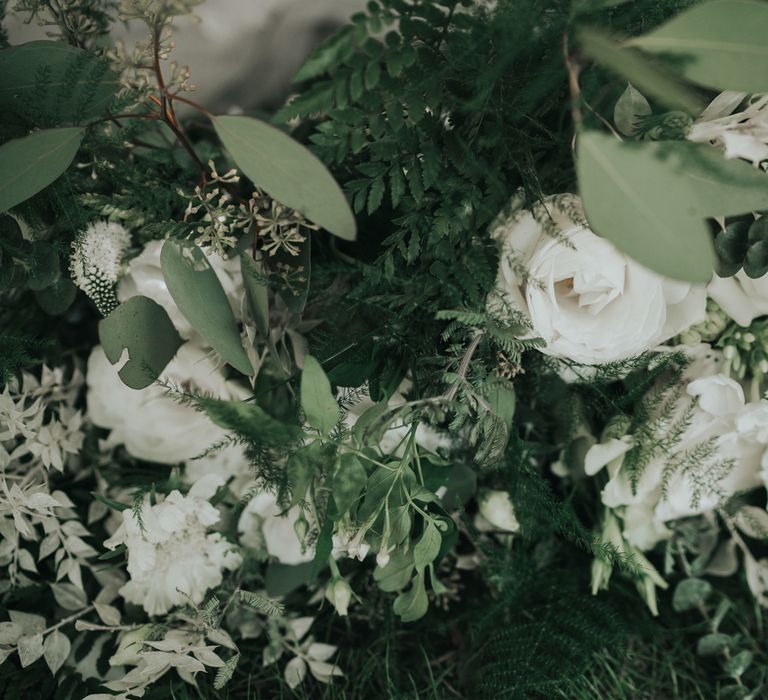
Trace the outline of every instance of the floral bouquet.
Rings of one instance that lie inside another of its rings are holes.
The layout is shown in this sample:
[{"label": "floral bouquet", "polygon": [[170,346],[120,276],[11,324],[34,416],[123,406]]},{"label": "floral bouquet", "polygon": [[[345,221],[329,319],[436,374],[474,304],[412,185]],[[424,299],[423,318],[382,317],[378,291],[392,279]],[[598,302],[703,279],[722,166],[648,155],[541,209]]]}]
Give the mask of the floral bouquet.
[{"label": "floral bouquet", "polygon": [[[0,533],[0,697],[86,700],[270,698],[759,698],[768,696],[768,510],[768,4],[759,0],[382,0],[322,3],[173,0],[11,0],[0,3]],[[307,43],[299,18],[323,19],[323,39],[301,61],[282,52]],[[199,77],[176,57],[202,56]]]}]

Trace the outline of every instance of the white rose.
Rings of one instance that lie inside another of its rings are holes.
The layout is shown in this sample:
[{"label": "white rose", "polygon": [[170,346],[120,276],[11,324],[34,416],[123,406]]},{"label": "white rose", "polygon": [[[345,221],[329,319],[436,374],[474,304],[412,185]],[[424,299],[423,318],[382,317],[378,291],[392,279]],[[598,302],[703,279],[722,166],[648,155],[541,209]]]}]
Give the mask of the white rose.
[{"label": "white rose", "polygon": [[[160,258],[164,241],[154,240],[148,243],[140,254],[129,262],[127,272],[120,281],[117,291],[118,300],[122,302],[137,295],[149,297],[165,309],[174,325],[185,340],[197,335],[174,301],[169,291],[162,273]],[[226,294],[236,318],[240,318],[240,305],[243,289],[239,260],[236,256],[227,260],[216,254],[210,254],[207,259],[217,276]]]},{"label": "white rose", "polygon": [[[172,464],[192,459],[225,437],[226,433],[203,413],[170,398],[162,385],[154,384],[140,391],[127,387],[118,376],[118,366],[110,363],[100,346],[96,346],[90,356],[87,369],[87,394],[88,414],[94,425],[111,429],[109,444],[124,444],[128,452],[135,457],[149,461]],[[222,399],[244,399],[248,394],[247,390],[234,382],[227,380],[222,370],[204,350],[188,342],[182,345],[161,376],[172,384],[186,387]]]},{"label": "white rose", "polygon": [[[627,436],[621,440],[611,439],[592,447],[585,457],[586,473],[591,476],[607,466],[609,479],[602,493],[602,501],[608,507],[619,510],[624,522],[624,538],[641,549],[648,549],[672,534],[665,524],[670,521],[711,511],[727,497],[759,486],[761,482],[760,470],[768,441],[768,402],[746,405],[741,385],[722,374],[691,376],[691,369],[701,369],[712,363],[695,362],[686,373],[687,384],[672,413],[657,429],[657,434],[648,438],[653,441],[664,439],[676,425],[682,430],[678,440],[665,450],[658,449],[644,468],[639,478],[634,478],[624,463],[627,452],[633,447],[644,448],[643,443],[637,444],[638,436]],[[671,467],[674,473],[665,480],[665,471]]]},{"label": "white rose", "polygon": [[754,319],[768,313],[768,274],[756,279],[749,278],[742,268],[735,276],[724,278],[714,275],[709,285],[708,290],[710,296],[739,326],[749,326]]},{"label": "white rose", "polygon": [[314,547],[303,547],[294,527],[302,512],[300,506],[294,506],[283,516],[274,494],[264,491],[251,499],[243,511],[238,522],[238,528],[241,543],[245,546],[253,548],[265,547],[268,554],[274,557],[282,564],[295,565],[309,562],[314,559]]},{"label": "white rose", "polygon": [[500,243],[501,255],[495,291],[489,297],[489,308],[502,317],[509,316],[509,307],[522,311],[530,320],[534,334],[546,341],[545,353],[586,364],[597,364],[628,358],[648,350],[705,318],[706,295],[705,288],[663,278],[622,253],[611,243],[593,233],[586,225],[579,198],[574,195],[557,195],[546,199],[532,211],[520,210],[495,225],[491,234]]}]

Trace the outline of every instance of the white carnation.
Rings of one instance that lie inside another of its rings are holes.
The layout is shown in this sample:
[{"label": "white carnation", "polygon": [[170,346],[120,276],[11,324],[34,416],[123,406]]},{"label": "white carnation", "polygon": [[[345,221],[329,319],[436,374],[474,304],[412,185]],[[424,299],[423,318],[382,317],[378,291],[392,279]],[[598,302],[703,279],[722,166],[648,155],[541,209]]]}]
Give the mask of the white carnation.
[{"label": "white carnation", "polygon": [[501,256],[495,289],[489,298],[489,308],[501,317],[511,316],[509,308],[523,312],[531,322],[533,334],[546,341],[545,353],[586,364],[597,364],[624,359],[649,350],[705,317],[706,299],[705,288],[661,277],[622,253],[610,242],[596,235],[587,227],[579,198],[571,194],[549,197],[532,211],[518,209],[511,217],[500,220],[490,233],[500,244]]},{"label": "white carnation", "polygon": [[150,615],[162,615],[176,606],[190,602],[201,604],[208,590],[219,585],[223,579],[222,570],[234,570],[241,564],[241,557],[219,533],[210,533],[209,529],[219,521],[219,511],[207,501],[220,483],[216,478],[200,480],[185,497],[175,489],[160,503],[151,506],[146,496],[140,512],[140,521],[134,509],[126,509],[122,514],[122,523],[113,536],[103,544],[111,550],[122,544],[126,544],[128,555],[127,569],[131,579],[118,591],[127,601],[139,605]]}]

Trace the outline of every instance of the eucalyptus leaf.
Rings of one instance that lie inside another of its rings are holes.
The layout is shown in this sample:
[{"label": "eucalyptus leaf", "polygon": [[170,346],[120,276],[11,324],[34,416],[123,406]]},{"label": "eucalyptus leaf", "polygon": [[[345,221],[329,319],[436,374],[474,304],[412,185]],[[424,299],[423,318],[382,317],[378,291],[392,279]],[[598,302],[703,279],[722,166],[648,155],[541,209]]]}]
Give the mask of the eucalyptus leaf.
[{"label": "eucalyptus leaf", "polygon": [[247,303],[257,329],[264,339],[270,339],[269,326],[269,307],[268,288],[264,282],[264,274],[260,264],[247,252],[245,251],[240,254],[242,276],[246,294]]},{"label": "eucalyptus leaf", "polygon": [[747,163],[725,159],[711,146],[682,142],[648,143],[623,143],[599,132],[583,132],[578,139],[577,169],[581,194],[588,219],[593,229],[642,264],[667,277],[698,283],[708,282],[716,262],[710,232],[703,219],[709,216],[734,214],[768,207],[768,193],[763,174],[753,170]]},{"label": "eucalyptus leaf", "polygon": [[217,134],[242,172],[253,181],[255,185],[283,204],[300,212],[310,220],[342,239],[353,241],[356,237],[356,223],[350,207],[341,189],[321,161],[307,149],[282,131],[264,122],[245,116],[213,116],[212,121]]},{"label": "eucalyptus leaf", "polygon": [[628,80],[644,94],[654,98],[672,109],[680,109],[691,114],[698,114],[703,106],[703,100],[677,77],[636,49],[620,47],[609,37],[594,29],[583,29],[579,34],[581,45],[585,53],[597,62]]},{"label": "eucalyptus leaf", "polygon": [[34,132],[26,137],[10,140],[0,146],[0,212],[4,212],[38,193],[57,179],[64,173],[74,158],[81,143],[84,131],[78,127],[67,127]]},{"label": "eucalyptus leaf", "polygon": [[710,0],[687,9],[648,34],[632,39],[628,43],[658,55],[691,81],[717,90],[733,90],[757,93],[768,92],[768,3],[751,0]]},{"label": "eucalyptus leaf", "polygon": [[703,579],[692,577],[680,581],[674,591],[672,604],[676,612],[681,612],[696,609],[706,601],[712,590],[711,584]]},{"label": "eucalyptus leaf", "polygon": [[41,40],[10,47],[0,51],[0,109],[4,112],[13,112],[35,126],[49,126],[53,124],[78,124],[105,113],[120,86],[118,76],[110,71],[108,62],[84,50],[60,41]]},{"label": "eucalyptus leaf", "polygon": [[339,421],[341,413],[337,402],[333,395],[330,383],[319,362],[312,355],[307,355],[304,360],[304,365],[301,377],[301,404],[308,423],[322,434],[327,435]]},{"label": "eucalyptus leaf", "polygon": [[199,332],[226,362],[245,375],[253,375],[253,369],[242,344],[238,326],[226,295],[204,252],[192,242],[180,240],[169,239],[164,243],[161,253],[161,267],[168,289],[176,304],[195,330]]},{"label": "eucalyptus leaf", "polygon": [[116,364],[120,359],[124,349],[128,349],[128,360],[118,373],[122,381],[128,386],[135,389],[145,388],[155,381],[181,345],[182,341],[172,322],[163,308],[151,299],[141,296],[136,296],[128,299],[99,323],[99,339],[107,357],[112,364]]},{"label": "eucalyptus leaf", "polygon": [[63,313],[70,307],[76,296],[77,288],[71,280],[65,277],[61,277],[51,285],[39,291],[35,291],[35,299],[44,312],[50,315],[59,315]]}]

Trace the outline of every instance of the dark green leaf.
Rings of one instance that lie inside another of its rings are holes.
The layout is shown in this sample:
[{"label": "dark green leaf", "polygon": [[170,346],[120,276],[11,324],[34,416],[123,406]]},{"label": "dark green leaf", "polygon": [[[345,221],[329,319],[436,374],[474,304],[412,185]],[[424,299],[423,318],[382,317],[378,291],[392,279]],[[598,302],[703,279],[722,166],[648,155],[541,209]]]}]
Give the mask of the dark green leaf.
[{"label": "dark green leaf", "polygon": [[421,569],[413,579],[411,588],[397,597],[393,605],[394,612],[401,618],[402,622],[410,622],[418,620],[427,612],[428,606],[428,600],[424,584],[424,571]]},{"label": "dark green leaf", "polygon": [[229,151],[238,167],[259,187],[281,203],[302,213],[310,220],[345,240],[354,240],[356,236],[356,222],[343,192],[320,160],[304,147],[282,131],[268,124],[246,116],[219,116],[212,119],[214,127],[223,144]]},{"label": "dark green leaf", "polygon": [[226,362],[245,375],[253,374],[253,369],[242,345],[239,329],[225,292],[204,253],[199,247],[188,241],[168,239],[163,246],[161,254],[162,271],[170,293],[176,304],[195,330],[199,332]]},{"label": "dark green leaf", "polygon": [[340,418],[340,408],[332,393],[330,383],[321,366],[317,360],[308,354],[304,360],[304,365],[301,377],[301,404],[308,423],[325,435],[331,431]]},{"label": "dark green leaf", "polygon": [[116,364],[120,359],[124,349],[128,349],[128,360],[119,371],[119,376],[126,385],[135,389],[145,388],[155,381],[183,342],[164,309],[150,298],[139,296],[130,298],[118,307],[99,323],[99,339],[107,357],[112,364]]},{"label": "dark green leaf", "polygon": [[357,455],[345,453],[338,458],[333,476],[331,485],[334,501],[340,515],[346,513],[353,505],[365,485],[367,478],[366,471]]},{"label": "dark green leaf", "polygon": [[696,609],[704,603],[712,590],[711,584],[703,579],[692,577],[679,582],[674,592],[672,604],[675,611],[680,612]]},{"label": "dark green leaf", "polygon": [[276,420],[255,403],[238,401],[227,401],[204,397],[199,397],[197,402],[217,425],[241,435],[257,445],[267,447],[276,447],[286,445],[301,439],[303,432],[299,426]]}]

